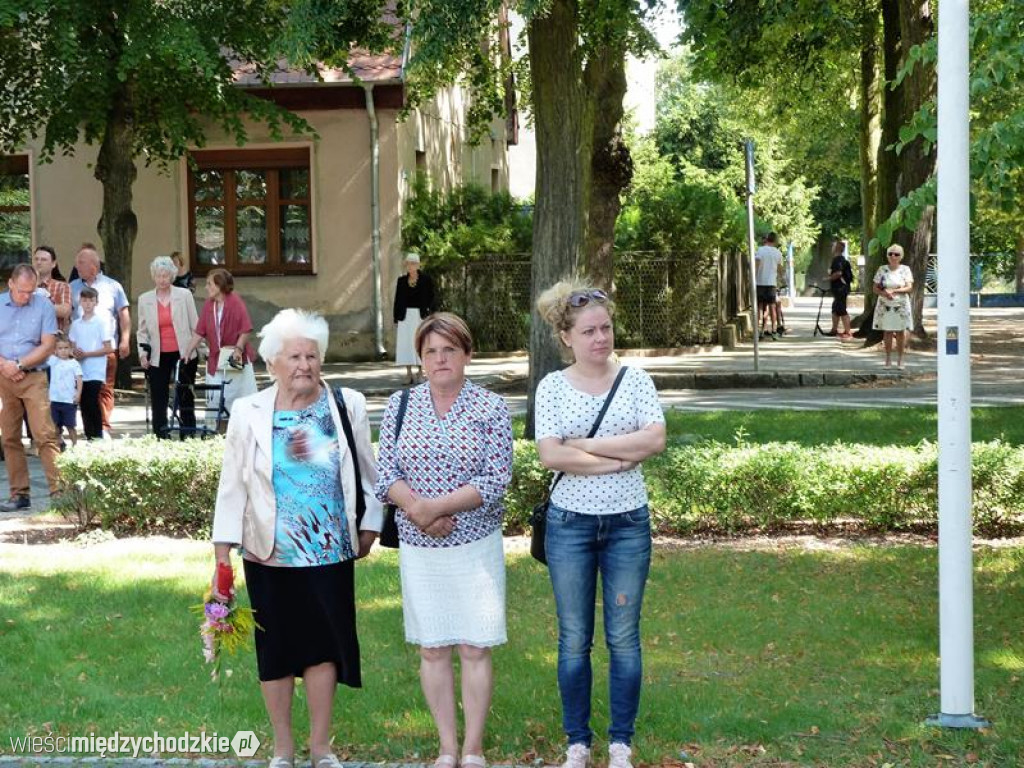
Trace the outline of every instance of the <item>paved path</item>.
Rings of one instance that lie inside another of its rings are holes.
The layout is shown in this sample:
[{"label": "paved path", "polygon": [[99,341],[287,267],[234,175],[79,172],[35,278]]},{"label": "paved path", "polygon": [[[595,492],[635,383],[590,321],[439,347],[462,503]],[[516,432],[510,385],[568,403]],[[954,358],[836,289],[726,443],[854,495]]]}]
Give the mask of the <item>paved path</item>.
[{"label": "paved path", "polygon": [[[882,346],[866,347],[859,341],[843,342],[831,337],[813,336],[818,300],[802,297],[784,311],[791,332],[778,341],[762,341],[759,346],[759,371],[754,371],[752,341],[730,350],[712,347],[670,355],[625,356],[625,363],[646,368],[656,379],[664,406],[681,410],[799,410],[904,407],[910,405],[934,405],[937,401],[936,353],[933,344],[908,351],[904,373],[884,368]],[[972,398],[975,406],[1024,405],[1024,308],[987,308],[971,310],[972,364]],[[325,366],[325,378],[362,391],[367,394],[371,423],[378,423],[389,394],[403,385],[404,369],[385,363],[333,363]],[[524,354],[474,360],[469,367],[469,376],[480,384],[503,392],[513,413],[525,413],[528,359]],[[140,435],[146,432],[145,398],[139,393],[121,395],[115,413],[115,432],[120,435]],[[45,508],[47,493],[38,459],[30,458],[34,512]],[[926,327],[935,335],[935,311],[926,311]],[[856,381],[848,386],[825,386],[827,382]],[[829,326],[826,302],[822,325]],[[851,311],[856,313],[858,306],[851,301]]]}]

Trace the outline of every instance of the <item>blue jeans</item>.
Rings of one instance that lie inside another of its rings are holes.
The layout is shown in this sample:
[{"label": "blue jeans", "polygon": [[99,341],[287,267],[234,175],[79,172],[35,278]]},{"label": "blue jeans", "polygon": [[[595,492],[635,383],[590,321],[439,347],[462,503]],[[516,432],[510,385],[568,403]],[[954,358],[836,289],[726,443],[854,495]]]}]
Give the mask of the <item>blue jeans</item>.
[{"label": "blue jeans", "polygon": [[610,716],[609,741],[630,745],[638,709],[642,677],[642,663],[639,626],[643,595],[650,566],[651,536],[649,512],[647,506],[626,513],[607,515],[580,514],[550,505],[547,517],[546,550],[557,610],[559,629],[558,678],[563,710],[563,726],[570,745],[579,743],[590,747],[593,734],[590,725],[592,677],[591,656],[594,630],[597,576],[601,574],[605,638],[610,657],[609,684]]}]

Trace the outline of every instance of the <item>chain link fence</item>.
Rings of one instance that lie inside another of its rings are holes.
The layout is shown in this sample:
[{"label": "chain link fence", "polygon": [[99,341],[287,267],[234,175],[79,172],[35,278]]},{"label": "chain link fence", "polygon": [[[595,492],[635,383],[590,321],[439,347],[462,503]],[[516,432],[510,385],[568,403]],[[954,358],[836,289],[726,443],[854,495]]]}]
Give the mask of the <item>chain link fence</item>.
[{"label": "chain link fence", "polygon": [[[618,252],[615,265],[616,346],[620,348],[658,348],[711,344],[718,342],[718,272],[716,255],[712,254],[633,252]],[[439,290],[441,308],[466,318],[479,352],[485,354],[528,349],[530,321],[530,254],[507,255],[489,255],[470,262],[454,265],[432,272]]]}]

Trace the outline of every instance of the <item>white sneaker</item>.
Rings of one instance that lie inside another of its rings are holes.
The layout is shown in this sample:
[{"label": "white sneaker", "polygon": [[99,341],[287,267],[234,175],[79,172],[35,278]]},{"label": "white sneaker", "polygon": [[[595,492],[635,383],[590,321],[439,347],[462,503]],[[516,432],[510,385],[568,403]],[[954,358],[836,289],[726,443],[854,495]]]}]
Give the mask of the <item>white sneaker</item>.
[{"label": "white sneaker", "polygon": [[588,768],[591,756],[591,750],[585,745],[581,743],[577,743],[569,746],[566,755],[566,759],[561,768]]},{"label": "white sneaker", "polygon": [[609,768],[633,768],[630,758],[631,756],[631,747],[623,743],[611,743],[609,746]]}]

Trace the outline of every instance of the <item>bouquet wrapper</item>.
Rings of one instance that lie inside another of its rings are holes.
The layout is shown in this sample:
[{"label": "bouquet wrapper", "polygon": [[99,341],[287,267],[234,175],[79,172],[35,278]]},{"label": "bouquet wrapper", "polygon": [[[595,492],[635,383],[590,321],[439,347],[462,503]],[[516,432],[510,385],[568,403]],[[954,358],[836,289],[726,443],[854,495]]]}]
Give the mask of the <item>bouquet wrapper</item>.
[{"label": "bouquet wrapper", "polygon": [[233,567],[228,563],[217,563],[216,570],[216,583],[217,591],[222,595],[226,597],[230,597],[232,593],[234,578]]}]

